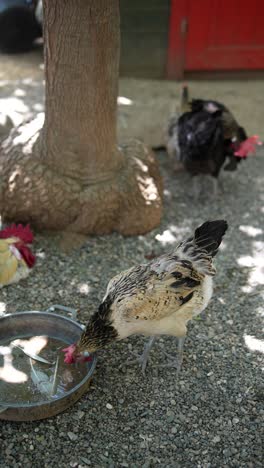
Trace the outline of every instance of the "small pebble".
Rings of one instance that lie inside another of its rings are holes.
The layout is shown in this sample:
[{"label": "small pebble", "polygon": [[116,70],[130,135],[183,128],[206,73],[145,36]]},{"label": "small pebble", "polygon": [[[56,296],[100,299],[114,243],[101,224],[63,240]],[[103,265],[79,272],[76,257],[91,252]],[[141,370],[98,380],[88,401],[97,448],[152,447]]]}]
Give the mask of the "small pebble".
[{"label": "small pebble", "polygon": [[174,412],[169,410],[167,413],[167,420],[168,422],[172,422],[175,418],[175,416]]},{"label": "small pebble", "polygon": [[76,441],[78,438],[78,437],[75,433],[71,432],[68,432],[67,434],[70,440],[72,441]]}]

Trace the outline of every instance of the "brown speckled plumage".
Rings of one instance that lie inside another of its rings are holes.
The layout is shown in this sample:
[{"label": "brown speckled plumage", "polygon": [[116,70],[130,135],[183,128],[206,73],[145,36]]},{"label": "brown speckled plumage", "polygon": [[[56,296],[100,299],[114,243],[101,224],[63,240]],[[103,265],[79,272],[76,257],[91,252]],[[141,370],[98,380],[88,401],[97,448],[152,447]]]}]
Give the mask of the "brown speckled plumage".
[{"label": "brown speckled plumage", "polygon": [[224,221],[214,221],[205,223],[195,231],[194,237],[190,238],[178,245],[176,249],[171,253],[158,257],[147,264],[135,266],[117,275],[110,280],[105,296],[98,310],[90,320],[77,346],[78,352],[88,351],[93,352],[111,342],[122,339],[133,334],[141,334],[154,336],[164,334],[182,337],[186,335],[186,325],[189,320],[198,314],[207,306],[212,294],[212,277],[216,273],[211,259],[216,253],[228,224]]}]

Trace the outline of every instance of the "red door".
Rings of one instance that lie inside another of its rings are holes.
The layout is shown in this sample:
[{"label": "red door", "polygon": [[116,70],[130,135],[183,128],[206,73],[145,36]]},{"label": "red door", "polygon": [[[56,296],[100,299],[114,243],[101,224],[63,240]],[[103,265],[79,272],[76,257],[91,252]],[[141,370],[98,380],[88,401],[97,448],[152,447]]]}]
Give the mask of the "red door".
[{"label": "red door", "polygon": [[171,0],[171,10],[168,67],[169,77],[180,77],[184,70],[189,71],[259,70],[264,68],[264,0]]}]

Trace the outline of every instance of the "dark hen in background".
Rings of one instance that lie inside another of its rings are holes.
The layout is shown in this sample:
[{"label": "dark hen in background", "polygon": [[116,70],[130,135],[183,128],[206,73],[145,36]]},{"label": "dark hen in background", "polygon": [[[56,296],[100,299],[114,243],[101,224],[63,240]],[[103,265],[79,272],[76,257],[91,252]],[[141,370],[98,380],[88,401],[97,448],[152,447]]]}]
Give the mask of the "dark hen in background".
[{"label": "dark hen in background", "polygon": [[224,170],[234,171],[241,158],[235,154],[243,141],[247,140],[247,136],[244,128],[240,126],[228,108],[219,102],[211,100],[193,99],[190,103],[188,93],[188,88],[185,84],[182,89],[181,106],[181,113],[180,117],[173,117],[170,121],[168,129],[167,150],[170,156],[180,161],[188,172],[193,176],[197,176],[201,174],[208,174],[212,176],[214,181],[214,193],[217,193],[217,179],[220,171],[225,162]]}]

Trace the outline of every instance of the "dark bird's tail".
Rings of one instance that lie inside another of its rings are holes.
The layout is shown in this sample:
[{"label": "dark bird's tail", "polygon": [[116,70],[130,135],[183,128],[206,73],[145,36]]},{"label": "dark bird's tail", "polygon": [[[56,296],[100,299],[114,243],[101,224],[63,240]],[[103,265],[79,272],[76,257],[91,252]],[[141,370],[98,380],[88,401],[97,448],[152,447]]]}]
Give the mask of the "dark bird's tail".
[{"label": "dark bird's tail", "polygon": [[181,93],[180,104],[180,113],[182,114],[191,110],[191,108],[189,100],[189,89],[187,84],[185,82],[182,87]]},{"label": "dark bird's tail", "polygon": [[197,247],[207,252],[211,257],[215,256],[222,241],[222,239],[228,227],[227,221],[223,220],[217,220],[213,221],[208,221],[203,224],[195,230],[194,241]]}]

